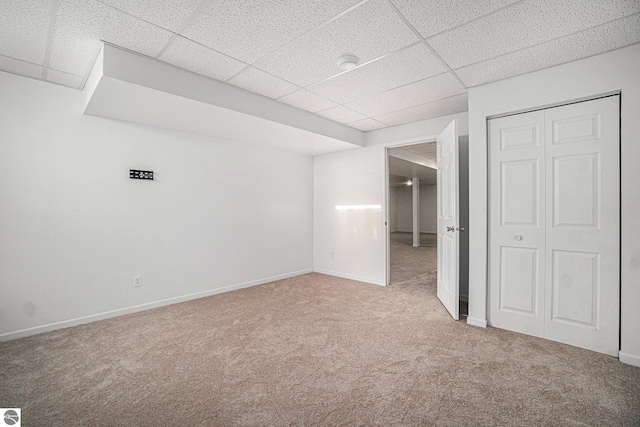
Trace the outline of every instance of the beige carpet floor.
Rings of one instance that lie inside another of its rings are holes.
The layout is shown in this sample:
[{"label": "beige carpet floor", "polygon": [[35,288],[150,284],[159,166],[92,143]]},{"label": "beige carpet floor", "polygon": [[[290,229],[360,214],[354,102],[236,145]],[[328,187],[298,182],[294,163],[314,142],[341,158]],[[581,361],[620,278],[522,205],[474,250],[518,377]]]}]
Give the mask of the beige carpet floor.
[{"label": "beige carpet floor", "polygon": [[452,320],[435,297],[434,274],[426,274],[387,288],[313,273],[294,278],[0,344],[0,407],[22,407],[23,426],[484,426],[640,426],[640,369],[620,363],[618,359],[565,345],[492,328],[482,329]]},{"label": "beige carpet floor", "polygon": [[412,247],[413,241],[413,234],[405,232],[394,232],[390,234],[390,284],[399,283],[423,274],[434,272],[437,267],[437,235],[434,233],[421,233],[420,238],[420,246],[416,248]]}]

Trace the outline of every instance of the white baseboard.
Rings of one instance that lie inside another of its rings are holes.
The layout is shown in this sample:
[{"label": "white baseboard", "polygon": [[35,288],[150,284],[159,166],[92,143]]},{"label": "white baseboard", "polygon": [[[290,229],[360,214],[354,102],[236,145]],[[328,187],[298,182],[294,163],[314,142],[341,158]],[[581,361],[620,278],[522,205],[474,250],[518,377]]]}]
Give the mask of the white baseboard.
[{"label": "white baseboard", "polygon": [[312,268],[252,281],[209,290],[185,295],[161,300],[90,315],[48,324],[0,334],[0,342],[16,339],[51,331],[79,325],[129,314],[178,303],[223,293],[293,277],[313,272]]},{"label": "white baseboard", "polygon": [[620,351],[619,354],[619,358],[620,362],[638,367],[640,367],[640,356],[634,355]]},{"label": "white baseboard", "polygon": [[467,324],[474,326],[485,328],[487,327],[487,321],[486,319],[482,319],[470,317],[467,317]]},{"label": "white baseboard", "polygon": [[373,284],[382,286],[386,286],[385,282],[374,279],[363,277],[355,275],[346,274],[338,272],[328,270],[320,269],[314,269],[314,272],[342,278]]}]

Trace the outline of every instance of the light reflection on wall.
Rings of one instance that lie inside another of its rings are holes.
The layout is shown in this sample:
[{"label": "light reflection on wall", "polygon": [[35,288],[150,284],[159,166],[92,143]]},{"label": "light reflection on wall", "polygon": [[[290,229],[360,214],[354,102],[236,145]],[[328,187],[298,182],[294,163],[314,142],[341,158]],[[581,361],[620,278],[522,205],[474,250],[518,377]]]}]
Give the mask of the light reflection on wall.
[{"label": "light reflection on wall", "polygon": [[336,204],[335,209],[340,211],[357,210],[355,211],[362,210],[381,210],[381,205],[337,205]]},{"label": "light reflection on wall", "polygon": [[340,228],[343,232],[356,239],[366,237],[378,240],[380,232],[380,223],[381,205],[363,205],[336,205],[335,209],[340,212]]}]

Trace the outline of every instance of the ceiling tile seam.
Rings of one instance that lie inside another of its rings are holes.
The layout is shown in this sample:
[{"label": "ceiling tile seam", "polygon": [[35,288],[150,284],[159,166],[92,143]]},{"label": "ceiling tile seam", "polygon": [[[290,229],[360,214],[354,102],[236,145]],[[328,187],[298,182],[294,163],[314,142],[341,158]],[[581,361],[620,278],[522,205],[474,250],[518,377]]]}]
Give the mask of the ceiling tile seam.
[{"label": "ceiling tile seam", "polygon": [[475,87],[483,86],[483,85],[516,77],[533,73],[543,70],[566,64],[583,60],[601,55],[605,53],[614,51],[635,45],[640,44],[639,42],[634,42],[629,44],[628,44],[608,50],[603,52],[599,52],[584,56],[574,59],[552,65],[541,68],[533,69],[529,71],[505,77],[501,77],[494,80],[488,80],[470,87],[470,88]]},{"label": "ceiling tile seam", "polygon": [[64,74],[82,79],[84,78],[83,76],[71,73],[57,69],[52,67],[48,67],[48,71],[49,70]]},{"label": "ceiling tile seam", "polygon": [[[192,39],[180,34],[174,33],[174,34],[167,43],[166,47],[175,40],[176,36],[182,38],[191,42],[199,45],[209,50],[217,53],[221,55],[243,64],[245,65],[245,68],[252,65],[248,63],[237,58],[231,56],[215,49],[198,41]],[[160,59],[157,57],[156,55],[156,59]],[[164,51],[165,48],[161,49]]]},{"label": "ceiling tile seam", "polygon": [[254,69],[290,84],[297,88],[282,95],[278,98],[270,98],[273,99],[278,99],[286,96],[292,94],[292,93],[305,88],[298,85],[284,78],[275,75],[267,71],[249,65],[225,80],[225,82],[234,85],[230,81],[234,78],[240,75],[250,69]]},{"label": "ceiling tile seam", "polygon": [[58,0],[51,0],[51,7],[49,21],[49,25],[46,44],[44,56],[42,65],[43,69],[41,79],[46,79],[52,49],[53,37],[55,30],[55,25],[57,21],[57,17],[59,8],[59,4]]},{"label": "ceiling tile seam", "polygon": [[277,48],[254,61],[250,64],[262,70],[260,67],[255,65],[265,61],[269,58],[277,55],[284,50],[285,50],[291,45],[301,39],[313,34],[326,26],[339,19],[358,8],[369,2],[371,0],[362,0],[331,18],[313,27]]},{"label": "ceiling tile seam", "polygon": [[[111,9],[128,16],[135,20],[143,22],[149,25],[162,30],[168,33],[173,34],[160,52],[164,51],[173,41],[176,35],[198,44],[208,49],[247,65],[248,64],[236,58],[231,57],[210,47],[196,41],[190,39],[180,34],[162,26],[139,17],[106,3],[101,0],[93,0]],[[92,67],[84,73],[85,75],[84,79],[79,88],[81,90],[83,90],[89,77],[89,75],[95,61],[99,55],[99,52],[98,54],[92,63]],[[100,41],[117,47],[140,55],[149,57],[138,52],[116,45],[105,40],[101,39]],[[198,11],[202,5],[202,3],[194,13]],[[51,0],[57,3],[58,0]],[[208,2],[211,0],[207,0],[203,4]]]},{"label": "ceiling tile seam", "polygon": [[[69,86],[65,84],[60,83],[55,81],[47,80],[46,83],[49,84],[54,84],[61,87],[68,89],[71,89],[78,90],[78,88],[74,86]],[[40,80],[39,78],[38,80]]]},{"label": "ceiling tile seam", "polygon": [[0,57],[7,58],[16,61],[26,64],[33,65],[40,67],[44,66],[43,65],[39,63],[36,63],[28,61],[10,56],[2,54],[0,54]]},{"label": "ceiling tile seam", "polygon": [[[548,43],[566,38],[610,24],[614,23],[614,22],[630,18],[635,16],[640,15],[640,12],[632,14],[623,17],[615,19],[564,35],[550,39],[544,41],[501,54],[485,59],[467,64],[453,69],[454,72],[461,69],[475,65],[477,65],[499,58],[540,46]],[[637,44],[635,43],[631,43],[630,45]],[[566,62],[572,62],[571,60]],[[617,50],[617,48],[612,50]]]},{"label": "ceiling tile seam", "polygon": [[120,9],[101,0],[92,0],[103,5],[110,9],[111,9],[128,16],[136,20],[141,21],[149,25],[157,28],[172,34],[177,34],[177,33],[169,29],[155,23],[142,18]]},{"label": "ceiling tile seam", "polygon": [[[338,104],[339,105],[347,106],[343,105],[364,100],[370,97],[379,95],[415,84],[431,79],[442,76],[446,74],[452,74],[448,71],[444,71],[444,72],[431,76],[411,82],[407,83],[397,86],[359,98],[353,100],[347,101],[343,104]],[[466,87],[464,87],[465,91],[466,94]]]},{"label": "ceiling tile seam", "polygon": [[326,109],[334,108],[340,104],[337,103],[323,96],[310,91],[307,89],[303,87],[299,88],[301,89],[288,93],[290,94],[283,95],[277,98],[273,98],[277,101],[282,102],[281,99],[298,91],[301,90],[308,92],[313,95],[321,98],[336,105],[333,106],[319,111],[315,111],[314,113],[318,113],[324,111],[328,110]]},{"label": "ceiling tile seam", "polygon": [[383,125],[387,125],[388,127],[388,124],[382,122],[382,121],[375,119],[371,117],[367,117],[364,119],[360,119],[352,121],[345,123],[347,125],[355,123],[360,121],[367,120],[372,120]]},{"label": "ceiling tile seam", "polygon": [[333,75],[307,85],[305,88],[320,84],[335,78],[344,74],[348,73],[376,62],[387,57],[398,53],[402,51],[413,47],[418,44],[422,44],[421,40],[411,44],[387,53],[379,57],[370,60],[364,63],[360,64],[354,68],[350,70],[343,71]]},{"label": "ceiling tile seam", "polygon": [[203,13],[204,8],[209,6],[212,0],[205,0],[196,9],[182,24],[178,29],[174,32],[170,30],[166,29],[167,31],[171,31],[173,34],[169,40],[156,56],[158,59],[165,51],[174,41],[177,35],[186,39],[188,38],[182,36],[182,32],[201,14]]},{"label": "ceiling tile seam", "polygon": [[514,7],[529,0],[522,0],[509,4],[500,8],[479,16],[463,23],[459,25],[455,26],[439,32],[428,36],[427,39],[431,39],[432,38],[455,30],[466,26],[500,12],[506,9]]},{"label": "ceiling tile seam", "polygon": [[376,120],[380,120],[379,117],[404,111],[416,108],[416,107],[420,107],[438,103],[447,100],[464,95],[467,95],[467,92],[453,95],[433,101],[421,104],[419,104],[408,107],[395,110],[382,114],[374,115],[376,116],[370,117]]},{"label": "ceiling tile seam", "polygon": [[[217,53],[227,57],[248,66],[249,64],[237,58],[228,55],[202,43],[187,37],[177,32],[171,30],[155,23],[151,22],[103,2],[102,0],[93,0],[123,14],[127,15],[136,20],[140,21],[169,33],[172,35],[165,45],[155,57],[157,59],[160,54],[175,40],[176,36],[190,41]],[[198,12],[204,3],[203,2],[194,13]],[[112,44],[116,47],[123,48],[114,44]],[[190,18],[187,20],[191,20],[191,16]],[[102,40],[100,41],[107,42]]]},{"label": "ceiling tile seam", "polygon": [[[222,81],[217,79],[212,78],[199,73],[180,66],[175,64],[169,63],[155,57],[146,55],[142,53],[126,48],[117,45],[102,39],[99,39],[101,43],[115,47],[133,54],[152,59],[171,66],[197,75],[211,80]],[[83,89],[90,74],[90,69],[81,87],[81,91]],[[195,41],[192,42],[199,44],[207,49],[214,51],[216,50],[210,48]],[[95,64],[96,60],[100,53],[100,51],[92,63]],[[241,62],[247,66],[245,68],[249,67],[249,65],[239,60],[237,62]]]},{"label": "ceiling tile seam", "polygon": [[[0,73],[5,73],[13,75],[24,78],[26,78],[42,82],[44,80],[43,79],[39,77],[35,77],[18,73],[17,72],[1,69],[0,68]],[[39,64],[33,64],[38,66],[39,67],[43,67]],[[54,83],[52,82],[45,82],[48,83]]]},{"label": "ceiling tile seam", "polygon": [[453,70],[449,65],[431,45],[427,41],[420,33],[396,7],[390,0],[386,0],[386,2],[392,9],[396,14],[405,24],[425,45],[432,53],[449,71],[460,84],[465,88],[467,87],[465,83],[462,80]]},{"label": "ceiling tile seam", "polygon": [[[23,78],[25,78],[37,81],[46,83],[47,84],[54,84],[58,86],[63,87],[67,89],[73,89],[77,90],[79,89],[71,86],[69,86],[53,81],[46,81],[43,79],[39,77],[35,77],[14,72],[0,69],[0,72],[2,72],[17,76]],[[43,67],[41,66],[43,65],[30,63],[31,64],[36,65],[39,67]],[[23,61],[21,62],[25,62],[27,61]]]},{"label": "ceiling tile seam", "polygon": [[[318,114],[337,107],[341,107],[346,109],[352,112],[366,117],[366,118],[370,118],[368,115],[361,113],[351,108],[341,104],[335,103],[338,105],[330,107],[316,112],[316,114]],[[354,120],[354,121],[363,120],[365,119],[356,119],[358,120]],[[332,102],[336,103],[333,101],[332,101]]]},{"label": "ceiling tile seam", "polygon": [[[250,68],[257,69],[257,68],[250,65],[248,65],[225,80],[223,81],[228,82],[238,76]],[[267,72],[263,70],[259,69],[258,68],[259,71],[267,73]],[[273,74],[268,73],[268,74],[272,75]],[[278,77],[276,76],[274,76],[274,77]]]}]

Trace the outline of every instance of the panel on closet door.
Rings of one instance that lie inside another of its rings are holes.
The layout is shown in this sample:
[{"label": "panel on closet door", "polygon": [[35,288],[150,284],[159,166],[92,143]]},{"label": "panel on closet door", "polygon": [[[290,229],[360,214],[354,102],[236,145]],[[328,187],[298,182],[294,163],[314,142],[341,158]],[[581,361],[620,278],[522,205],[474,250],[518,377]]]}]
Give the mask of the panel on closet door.
[{"label": "panel on closet door", "polygon": [[502,247],[500,254],[500,293],[499,298],[501,310],[510,310],[519,312],[525,314],[536,315],[537,309],[536,304],[540,278],[538,274],[538,250],[533,248],[506,247]]},{"label": "panel on closet door", "polygon": [[583,327],[598,328],[598,312],[600,288],[600,281],[599,254],[595,253],[554,250],[552,258],[552,320],[567,322]]},{"label": "panel on closet door", "polygon": [[534,122],[523,126],[517,126],[500,129],[500,147],[502,151],[535,147],[539,146],[539,124]]},{"label": "panel on closet door", "polygon": [[538,201],[539,197],[538,190],[540,186],[538,168],[538,159],[526,160],[504,162],[501,163],[500,187],[501,215],[501,225],[534,226],[538,226]]},{"label": "panel on closet door", "polygon": [[590,114],[557,120],[553,120],[551,124],[552,128],[552,144],[560,144],[591,141],[595,141],[600,139],[601,128],[600,123],[601,115],[598,113]]},{"label": "panel on closet door", "polygon": [[552,188],[553,194],[552,198],[553,208],[553,227],[586,227],[595,228],[599,227],[600,197],[600,162],[598,153],[590,153],[588,154],[557,157],[553,158],[553,183]]}]

